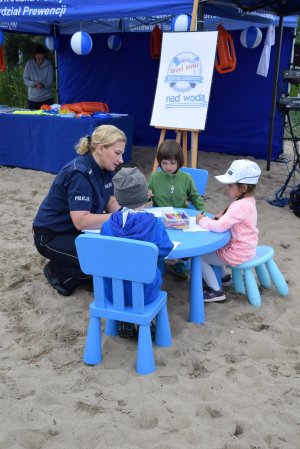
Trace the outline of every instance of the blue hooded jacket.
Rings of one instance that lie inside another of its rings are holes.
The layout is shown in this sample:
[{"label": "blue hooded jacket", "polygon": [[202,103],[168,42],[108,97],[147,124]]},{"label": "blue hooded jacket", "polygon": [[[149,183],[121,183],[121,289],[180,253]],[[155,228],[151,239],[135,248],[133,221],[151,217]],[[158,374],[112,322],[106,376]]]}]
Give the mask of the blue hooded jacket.
[{"label": "blue hooded jacket", "polygon": [[[101,232],[102,235],[112,236],[139,240],[154,243],[158,248],[159,252],[158,257],[163,258],[167,256],[173,248],[173,244],[169,238],[162,220],[157,219],[153,214],[142,211],[136,211],[125,208],[112,214],[109,220],[102,225]],[[162,282],[161,271],[157,268],[154,280],[151,284],[145,284],[144,290],[145,298],[145,304],[152,302],[157,296],[160,290]],[[132,305],[131,283],[125,280],[125,305]],[[111,287],[111,280],[107,285],[109,292],[109,298],[112,298]]]}]

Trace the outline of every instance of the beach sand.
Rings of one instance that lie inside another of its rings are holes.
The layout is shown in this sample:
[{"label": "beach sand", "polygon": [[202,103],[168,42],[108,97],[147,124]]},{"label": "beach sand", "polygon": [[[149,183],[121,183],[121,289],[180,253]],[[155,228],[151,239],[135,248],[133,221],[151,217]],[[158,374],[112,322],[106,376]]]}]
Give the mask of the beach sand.
[{"label": "beach sand", "polygon": [[[168,293],[168,306],[173,342],[170,348],[155,348],[156,373],[141,377],[135,373],[136,341],[103,336],[103,363],[93,367],[84,365],[82,358],[92,293],[82,288],[69,297],[62,297],[47,284],[42,272],[46,260],[38,254],[33,244],[31,226],[38,206],[46,194],[54,175],[37,171],[0,166],[1,200],[1,284],[0,333],[1,337],[0,392],[0,447],[7,449],[94,449],[102,448],[125,449],[147,448],[160,449],[300,449],[300,275],[300,221],[287,206],[282,208],[270,205],[266,199],[274,199],[274,192],[282,186],[287,176],[285,163],[272,162],[270,171],[265,171],[266,161],[256,160],[263,171],[256,193],[259,218],[259,244],[271,245],[275,251],[275,259],[288,283],[290,292],[288,297],[279,297],[273,287],[262,292],[262,305],[259,309],[248,304],[246,297],[227,289],[225,302],[205,304],[206,322],[202,326],[188,322],[189,300],[189,281],[175,282],[170,274],[165,277],[164,288]],[[213,213],[223,209],[228,202],[222,187],[213,176],[224,173],[235,157],[231,155],[199,152],[198,166],[210,171],[206,195],[206,209]],[[147,176],[151,173],[155,149],[151,148],[135,148],[131,165],[137,165]]]}]

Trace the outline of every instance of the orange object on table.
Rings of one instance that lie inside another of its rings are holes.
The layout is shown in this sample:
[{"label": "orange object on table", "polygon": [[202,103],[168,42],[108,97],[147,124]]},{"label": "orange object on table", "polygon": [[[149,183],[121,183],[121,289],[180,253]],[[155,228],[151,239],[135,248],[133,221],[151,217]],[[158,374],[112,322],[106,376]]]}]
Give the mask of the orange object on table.
[{"label": "orange object on table", "polygon": [[64,110],[70,111],[82,114],[83,113],[93,114],[95,112],[109,112],[109,108],[107,104],[102,102],[78,102],[80,103],[67,104],[61,105],[61,109]]}]

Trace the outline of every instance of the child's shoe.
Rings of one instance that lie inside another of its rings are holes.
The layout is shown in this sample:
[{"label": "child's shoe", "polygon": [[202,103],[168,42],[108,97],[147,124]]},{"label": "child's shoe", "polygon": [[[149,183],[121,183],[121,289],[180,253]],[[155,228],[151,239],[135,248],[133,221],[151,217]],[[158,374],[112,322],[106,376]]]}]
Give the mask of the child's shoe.
[{"label": "child's shoe", "polygon": [[136,328],[134,324],[132,323],[122,322],[118,322],[118,333],[121,338],[133,338],[137,337],[138,333]]},{"label": "child's shoe", "polygon": [[231,274],[228,273],[226,276],[221,279],[222,283],[222,286],[225,287],[232,285],[232,279]]},{"label": "child's shoe", "polygon": [[167,272],[172,274],[176,277],[181,280],[185,280],[188,279],[189,275],[184,262],[178,262],[174,264],[166,264],[166,268]]},{"label": "child's shoe", "polygon": [[207,288],[207,290],[204,290],[203,294],[204,302],[217,302],[225,300],[226,298],[223,288],[218,291],[216,291],[211,288]]}]

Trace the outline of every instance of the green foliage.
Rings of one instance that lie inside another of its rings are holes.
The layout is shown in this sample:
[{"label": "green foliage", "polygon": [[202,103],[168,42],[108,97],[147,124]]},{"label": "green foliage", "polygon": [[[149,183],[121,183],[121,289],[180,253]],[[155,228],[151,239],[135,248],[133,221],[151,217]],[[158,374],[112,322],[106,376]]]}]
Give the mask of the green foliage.
[{"label": "green foliage", "polygon": [[6,105],[23,108],[27,108],[27,89],[23,82],[23,74],[24,66],[20,64],[12,68],[0,73],[0,103]]},{"label": "green foliage", "polygon": [[[36,36],[24,34],[10,33],[5,32],[4,47],[7,68],[5,72],[0,72],[0,104],[21,108],[27,108],[28,101],[27,98],[27,88],[23,82],[23,71],[27,60],[32,58],[35,47],[39,44],[44,45],[45,36]],[[54,68],[54,55],[50,51],[47,57],[51,62]],[[53,98],[56,98],[55,84],[53,87]]]},{"label": "green foliage", "polygon": [[44,37],[40,36],[36,36],[24,34],[12,33],[7,33],[6,31],[5,35],[4,46],[6,56],[6,60],[8,69],[12,68],[17,64],[23,61],[27,61],[28,59],[32,58],[35,46],[39,44],[44,45]]}]

